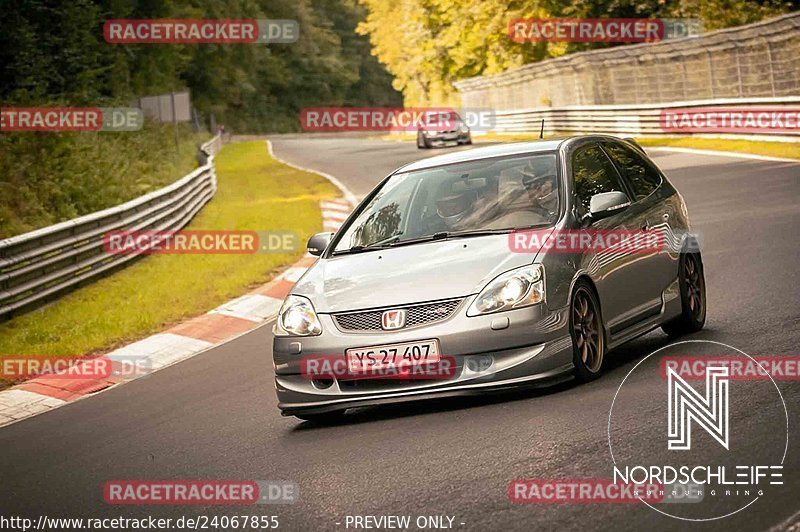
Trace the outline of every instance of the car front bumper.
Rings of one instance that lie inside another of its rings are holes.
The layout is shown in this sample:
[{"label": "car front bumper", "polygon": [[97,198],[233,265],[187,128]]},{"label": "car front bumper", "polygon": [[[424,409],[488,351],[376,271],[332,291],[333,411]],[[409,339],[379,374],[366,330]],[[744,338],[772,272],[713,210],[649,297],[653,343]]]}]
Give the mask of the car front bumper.
[{"label": "car front bumper", "polygon": [[[572,370],[572,343],[569,334],[567,308],[551,311],[540,305],[489,315],[466,317],[466,309],[473,298],[467,298],[451,317],[435,324],[389,332],[346,333],[339,330],[330,315],[319,314],[324,333],[314,337],[274,337],[273,347],[278,405],[284,415],[318,413],[356,407],[445,396],[478,393],[491,389],[516,386],[557,379]],[[304,357],[345,357],[345,349],[399,343],[430,339],[438,339],[441,355],[455,360],[455,371],[444,378],[412,380],[384,379],[332,379],[323,387],[301,372]]]},{"label": "car front bumper", "polygon": [[470,133],[446,132],[448,133],[429,133],[424,135],[426,140],[433,146],[442,146],[450,144],[456,144],[470,141]]}]

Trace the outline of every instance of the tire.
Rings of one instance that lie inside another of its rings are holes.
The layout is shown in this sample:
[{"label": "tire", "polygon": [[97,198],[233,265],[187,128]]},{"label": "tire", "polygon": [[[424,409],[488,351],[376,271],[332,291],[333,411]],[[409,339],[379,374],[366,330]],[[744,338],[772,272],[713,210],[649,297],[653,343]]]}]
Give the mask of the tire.
[{"label": "tire", "polygon": [[604,328],[599,302],[592,287],[588,282],[581,280],[575,286],[570,303],[569,329],[573,347],[573,353],[574,375],[579,382],[589,382],[601,376],[606,344]]},{"label": "tire", "polygon": [[317,414],[294,414],[298,419],[312,423],[322,425],[335,423],[339,421],[344,417],[345,411],[340,409],[339,411],[335,411]]},{"label": "tire", "polygon": [[429,149],[431,148],[431,144],[429,142],[424,136],[421,131],[418,131],[417,136],[417,148],[420,149]]},{"label": "tire", "polygon": [[472,145],[472,141],[471,136],[463,143],[466,145]]},{"label": "tire", "polygon": [[706,295],[704,273],[701,256],[696,252],[691,253],[682,253],[679,262],[679,286],[682,311],[680,315],[662,326],[662,330],[670,336],[679,336],[699,331],[704,327],[706,316]]}]

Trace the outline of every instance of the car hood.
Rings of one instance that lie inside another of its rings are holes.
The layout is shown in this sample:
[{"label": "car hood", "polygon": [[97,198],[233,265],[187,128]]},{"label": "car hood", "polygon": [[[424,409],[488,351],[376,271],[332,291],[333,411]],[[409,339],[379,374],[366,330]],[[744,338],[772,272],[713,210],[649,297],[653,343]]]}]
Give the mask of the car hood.
[{"label": "car hood", "polygon": [[488,236],[435,241],[334,257],[317,261],[303,276],[293,288],[292,293],[309,297],[318,313],[329,313],[406,304],[467,296],[478,292],[492,279],[501,273],[533,262],[534,253],[515,253],[510,251],[508,233]]}]

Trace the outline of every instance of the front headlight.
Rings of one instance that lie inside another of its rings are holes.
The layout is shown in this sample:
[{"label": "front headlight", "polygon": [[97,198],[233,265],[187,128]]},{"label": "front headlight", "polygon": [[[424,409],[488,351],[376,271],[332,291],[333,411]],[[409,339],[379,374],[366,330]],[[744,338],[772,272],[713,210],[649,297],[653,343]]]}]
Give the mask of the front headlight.
[{"label": "front headlight", "polygon": [[312,336],[321,334],[322,328],[314,309],[313,305],[310,300],[304,297],[295,295],[289,295],[285,300],[279,312],[274,333],[279,336]]},{"label": "front headlight", "polygon": [[509,271],[495,278],[480,292],[468,310],[467,315],[473,316],[498,312],[537,304],[545,300],[544,271],[543,266],[536,264]]},{"label": "front headlight", "polygon": [[464,125],[463,123],[459,125],[458,130],[461,133],[465,134],[469,132],[469,128],[465,123]]}]

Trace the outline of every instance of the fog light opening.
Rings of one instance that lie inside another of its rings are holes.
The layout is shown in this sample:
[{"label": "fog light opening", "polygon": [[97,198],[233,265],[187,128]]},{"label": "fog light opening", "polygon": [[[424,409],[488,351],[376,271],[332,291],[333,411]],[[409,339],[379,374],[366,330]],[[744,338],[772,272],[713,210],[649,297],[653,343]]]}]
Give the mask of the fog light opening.
[{"label": "fog light opening", "polygon": [[327,378],[316,378],[311,381],[313,386],[318,389],[322,390],[330,388],[333,384],[334,380]]},{"label": "fog light opening", "polygon": [[482,373],[492,369],[494,361],[492,355],[476,355],[465,358],[465,367],[471,372],[476,373]]}]

